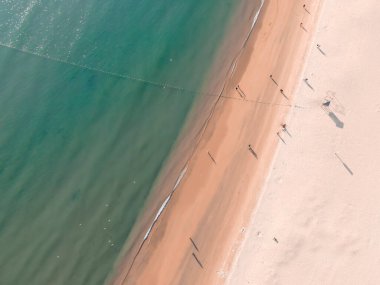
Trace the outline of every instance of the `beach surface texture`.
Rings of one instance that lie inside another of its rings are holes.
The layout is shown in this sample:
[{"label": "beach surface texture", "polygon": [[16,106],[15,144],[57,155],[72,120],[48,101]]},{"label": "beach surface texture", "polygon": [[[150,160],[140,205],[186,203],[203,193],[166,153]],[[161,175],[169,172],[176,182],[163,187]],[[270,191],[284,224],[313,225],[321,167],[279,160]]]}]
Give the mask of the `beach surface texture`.
[{"label": "beach surface texture", "polygon": [[325,0],[317,29],[297,93],[295,103],[306,109],[293,109],[287,121],[287,132],[280,132],[286,144],[280,144],[276,157],[259,203],[253,215],[244,239],[228,277],[228,284],[380,284],[380,238],[379,215],[380,195],[379,191],[380,173],[380,135],[379,131],[380,119],[380,83],[378,79],[380,67],[380,23],[379,18],[380,2],[372,0],[362,2]]},{"label": "beach surface texture", "polygon": [[[247,233],[245,229],[250,223],[251,214],[259,197],[260,190],[265,181],[278,145],[289,139],[289,134],[283,133],[282,127],[289,112],[297,113],[309,113],[311,109],[310,105],[293,104],[292,98],[299,83],[306,58],[310,51],[310,46],[321,7],[321,1],[287,1],[267,0],[264,4],[252,33],[236,63],[233,74],[228,80],[225,87],[212,112],[199,144],[186,167],[186,171],[172,196],[154,225],[150,230],[145,242],[133,260],[112,283],[117,284],[220,284],[226,281],[236,254]],[[322,111],[319,105],[317,111]]]}]

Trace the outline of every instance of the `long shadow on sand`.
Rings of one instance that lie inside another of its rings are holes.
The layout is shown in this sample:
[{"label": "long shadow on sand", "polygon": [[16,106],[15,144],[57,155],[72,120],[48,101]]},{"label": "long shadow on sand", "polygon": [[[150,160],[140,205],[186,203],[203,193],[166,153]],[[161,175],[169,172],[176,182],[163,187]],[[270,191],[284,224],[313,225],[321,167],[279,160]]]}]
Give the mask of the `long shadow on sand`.
[{"label": "long shadow on sand", "polygon": [[328,114],[328,115],[338,128],[343,128],[344,126],[344,122],[339,119],[331,109],[330,110],[331,101],[327,100],[329,101],[324,102],[321,106],[322,110],[326,113]]},{"label": "long shadow on sand", "polygon": [[328,114],[328,115],[336,125],[336,127],[341,128],[345,127],[344,126],[344,122],[341,121],[333,112],[329,111]]},{"label": "long shadow on sand", "polygon": [[349,173],[349,174],[353,176],[354,174],[353,172],[348,166],[341,158],[336,152],[335,155],[342,164],[344,167]]}]

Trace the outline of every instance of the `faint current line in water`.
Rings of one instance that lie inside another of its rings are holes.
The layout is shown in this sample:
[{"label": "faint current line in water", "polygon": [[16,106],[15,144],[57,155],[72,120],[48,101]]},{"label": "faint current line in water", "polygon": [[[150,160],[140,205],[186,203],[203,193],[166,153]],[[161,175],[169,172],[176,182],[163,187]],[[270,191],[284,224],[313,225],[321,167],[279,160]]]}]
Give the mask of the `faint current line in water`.
[{"label": "faint current line in water", "polygon": [[158,87],[163,89],[167,88],[186,92],[196,94],[203,94],[209,96],[219,96],[219,94],[210,93],[206,92],[198,92],[193,90],[189,90],[181,87],[159,82],[152,81],[125,74],[122,74],[96,68],[76,63],[71,62],[41,54],[30,51],[26,49],[16,47],[2,43],[0,43],[0,47],[11,49],[19,52],[38,57],[48,60],[72,66],[90,71],[102,73],[111,76],[123,79],[127,79],[130,80],[144,83]]}]

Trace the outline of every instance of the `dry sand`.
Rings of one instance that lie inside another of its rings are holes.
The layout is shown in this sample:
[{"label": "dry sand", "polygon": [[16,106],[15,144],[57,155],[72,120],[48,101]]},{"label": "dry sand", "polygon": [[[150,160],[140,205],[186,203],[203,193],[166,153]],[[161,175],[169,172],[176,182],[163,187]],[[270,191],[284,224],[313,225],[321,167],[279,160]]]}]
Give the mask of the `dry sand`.
[{"label": "dry sand", "polygon": [[[226,90],[218,102],[202,139],[189,164],[188,170],[168,206],[161,216],[126,277],[126,268],[113,283],[117,284],[211,284],[224,283],[239,242],[245,236],[244,227],[248,224],[250,216],[267,173],[279,140],[276,134],[280,129],[286,115],[292,107],[301,112],[310,112],[300,106],[292,106],[291,101],[303,64],[307,49],[320,6],[320,2],[313,0],[301,2],[293,0],[267,0],[254,32],[245,51],[238,61],[237,71],[229,81]],[[238,83],[244,95],[240,96],[235,89]],[[307,5],[310,15],[302,8],[303,3]],[[278,86],[269,78],[271,73]],[[254,154],[248,149],[251,144]],[[280,89],[284,89],[284,95],[280,93]],[[300,26],[301,21],[306,31]]]},{"label": "dry sand", "polygon": [[[308,77],[314,91],[301,81],[294,104],[305,106],[306,110],[293,110],[288,120],[289,134],[282,134],[287,145],[281,144],[261,198],[231,272],[228,277],[229,284],[380,284],[380,127],[380,79],[380,2],[376,0],[358,1],[351,0],[343,1],[326,0],[303,77]],[[327,99],[332,101],[328,109],[322,110],[321,105]],[[316,48],[317,43],[321,45],[324,55]]]}]

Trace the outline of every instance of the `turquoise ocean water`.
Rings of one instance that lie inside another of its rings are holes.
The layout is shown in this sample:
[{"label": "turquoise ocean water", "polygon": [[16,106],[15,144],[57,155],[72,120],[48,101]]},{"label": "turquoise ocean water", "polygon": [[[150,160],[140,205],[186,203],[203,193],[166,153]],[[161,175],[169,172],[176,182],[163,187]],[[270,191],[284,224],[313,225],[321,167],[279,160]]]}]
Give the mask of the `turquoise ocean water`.
[{"label": "turquoise ocean water", "polygon": [[[164,163],[198,94],[190,91],[199,91],[225,33],[228,22],[239,2],[232,0],[41,0],[0,0],[0,254],[0,284],[9,285],[52,285],[103,284],[109,274]],[[131,79],[131,77],[177,86],[186,90],[164,88],[147,82]]]}]

